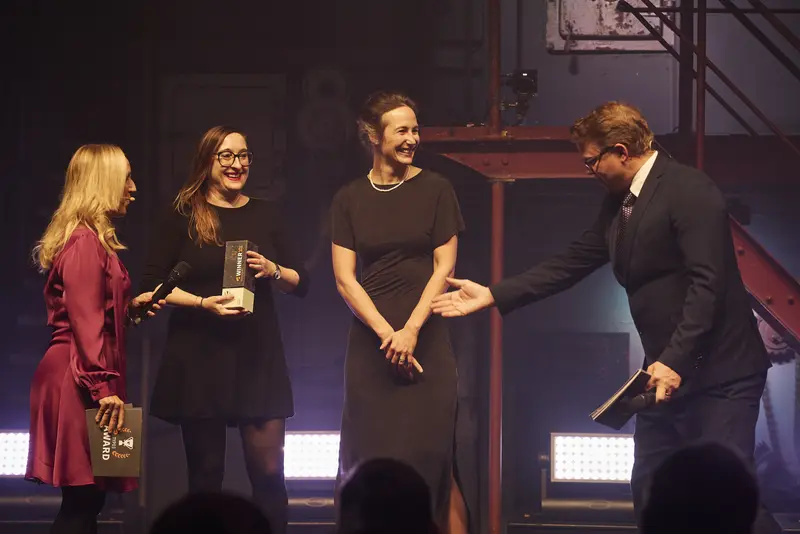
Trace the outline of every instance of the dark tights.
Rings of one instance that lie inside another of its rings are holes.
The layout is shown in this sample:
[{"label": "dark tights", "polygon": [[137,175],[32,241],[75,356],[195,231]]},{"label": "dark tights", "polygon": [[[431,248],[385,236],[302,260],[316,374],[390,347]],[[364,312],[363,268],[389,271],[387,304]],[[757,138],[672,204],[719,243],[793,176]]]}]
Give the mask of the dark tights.
[{"label": "dark tights", "polygon": [[66,486],[61,488],[62,500],[59,511],[51,528],[51,534],[97,534],[97,517],[105,503],[106,493],[93,484],[86,486]]},{"label": "dark tights", "polygon": [[[285,534],[288,520],[288,498],[283,475],[283,452],[285,429],[285,419],[274,419],[262,422],[243,424],[239,428],[243,446],[247,471],[252,487],[253,501],[260,506],[270,522],[272,534]],[[218,492],[222,490],[225,464],[226,436],[226,422],[209,419],[186,421],[181,424],[184,446],[186,454],[190,492]]]}]

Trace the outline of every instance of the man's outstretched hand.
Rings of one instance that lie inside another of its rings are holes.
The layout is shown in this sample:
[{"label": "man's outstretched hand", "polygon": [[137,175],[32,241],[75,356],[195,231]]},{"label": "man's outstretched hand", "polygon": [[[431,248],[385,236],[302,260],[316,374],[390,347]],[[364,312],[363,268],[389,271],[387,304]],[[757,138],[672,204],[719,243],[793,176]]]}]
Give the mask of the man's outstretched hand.
[{"label": "man's outstretched hand", "polygon": [[449,285],[458,290],[445,293],[434,298],[431,305],[432,312],[446,317],[456,317],[465,316],[493,305],[495,301],[488,287],[480,285],[469,280],[451,278],[445,278]]}]

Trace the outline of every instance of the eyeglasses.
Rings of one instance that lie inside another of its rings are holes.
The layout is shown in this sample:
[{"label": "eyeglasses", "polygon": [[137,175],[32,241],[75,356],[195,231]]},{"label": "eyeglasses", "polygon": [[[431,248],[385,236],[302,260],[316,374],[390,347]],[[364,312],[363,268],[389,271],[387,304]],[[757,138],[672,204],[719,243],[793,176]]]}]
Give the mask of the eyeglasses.
[{"label": "eyeglasses", "polygon": [[590,172],[595,173],[595,167],[602,157],[607,153],[613,151],[618,147],[614,146],[608,146],[604,148],[596,155],[592,157],[584,159],[584,163],[586,167]]},{"label": "eyeglasses", "polygon": [[237,158],[238,158],[242,167],[248,167],[252,164],[253,158],[253,153],[250,151],[243,151],[236,153],[230,150],[224,150],[216,154],[216,155],[219,162],[222,167],[231,167]]}]

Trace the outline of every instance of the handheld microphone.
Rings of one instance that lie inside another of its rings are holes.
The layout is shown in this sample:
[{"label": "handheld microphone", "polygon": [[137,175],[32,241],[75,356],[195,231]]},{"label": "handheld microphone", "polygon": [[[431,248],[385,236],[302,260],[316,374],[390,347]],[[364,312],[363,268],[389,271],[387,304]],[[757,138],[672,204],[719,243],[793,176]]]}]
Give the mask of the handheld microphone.
[{"label": "handheld microphone", "polygon": [[186,276],[191,269],[191,267],[187,262],[181,261],[173,267],[167,278],[154,293],[151,301],[137,309],[135,314],[132,318],[135,325],[139,324],[147,317],[147,313],[151,310],[154,304],[168,296],[171,292]]},{"label": "handheld microphone", "polygon": [[654,388],[641,394],[637,395],[630,399],[628,406],[631,412],[637,413],[656,404],[656,389]]}]

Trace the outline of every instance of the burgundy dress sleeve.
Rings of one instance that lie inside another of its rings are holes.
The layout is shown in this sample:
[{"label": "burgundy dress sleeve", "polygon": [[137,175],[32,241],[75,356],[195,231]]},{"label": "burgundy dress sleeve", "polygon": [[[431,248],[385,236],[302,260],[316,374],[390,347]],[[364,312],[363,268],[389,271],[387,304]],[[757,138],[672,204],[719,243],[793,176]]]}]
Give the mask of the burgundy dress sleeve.
[{"label": "burgundy dress sleeve", "polygon": [[86,234],[78,237],[70,247],[64,250],[62,264],[62,277],[64,286],[63,299],[73,336],[72,347],[70,351],[70,367],[77,383],[89,391],[94,401],[116,394],[114,380],[120,376],[120,372],[113,368],[117,360],[113,355],[105,353],[113,346],[105,343],[104,334],[106,299],[106,274],[105,265],[108,258],[107,253],[94,235]]}]

